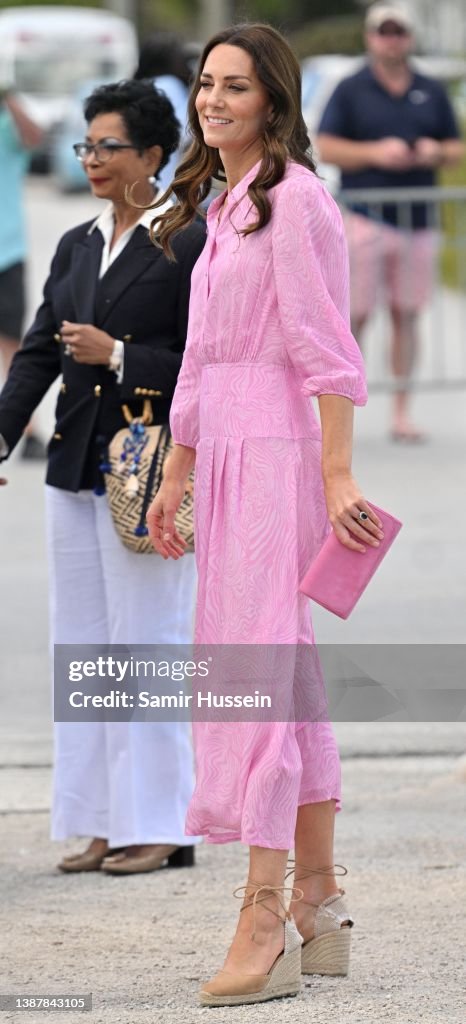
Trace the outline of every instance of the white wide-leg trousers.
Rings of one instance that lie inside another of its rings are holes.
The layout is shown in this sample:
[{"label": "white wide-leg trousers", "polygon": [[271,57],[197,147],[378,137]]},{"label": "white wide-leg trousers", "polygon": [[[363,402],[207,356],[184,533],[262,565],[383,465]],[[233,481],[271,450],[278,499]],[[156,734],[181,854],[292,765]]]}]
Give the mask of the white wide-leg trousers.
[{"label": "white wide-leg trousers", "polygon": [[[124,547],[114,529],[106,498],[85,490],[76,494],[48,486],[46,490],[47,524],[51,605],[51,644],[117,644],[191,643],[196,580],[194,554],[184,555],[179,561],[165,560],[155,554],[135,554]],[[56,723],[52,823],[52,838],[60,840],[73,836],[106,838],[112,847],[148,843],[191,844],[194,840],[184,834],[185,814],[193,790],[193,765],[189,723],[163,722]]]}]

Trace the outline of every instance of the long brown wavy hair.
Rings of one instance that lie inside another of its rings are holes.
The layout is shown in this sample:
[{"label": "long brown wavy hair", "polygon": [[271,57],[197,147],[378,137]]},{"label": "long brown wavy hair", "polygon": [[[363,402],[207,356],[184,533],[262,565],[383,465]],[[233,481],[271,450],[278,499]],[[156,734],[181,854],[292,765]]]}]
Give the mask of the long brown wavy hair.
[{"label": "long brown wavy hair", "polygon": [[225,175],[218,150],[205,144],[195,105],[200,88],[200,79],[207,57],[214,48],[221,44],[236,46],[251,55],[258,78],[264,86],[273,105],[273,114],[263,134],[264,148],[262,162],[255,178],[248,188],[248,196],[258,212],[256,220],[240,232],[246,235],[262,228],[270,221],[272,207],[266,192],[283,178],[288,159],[300,164],[315,173],[316,167],[312,158],[311,145],[301,111],[301,75],[298,61],[289,45],[279,32],[267,24],[243,24],[220,31],[209,40],[203,51],[188,102],[188,118],[189,130],[193,140],[169,188],[153,206],[155,210],[173,194],[177,202],[151,225],[151,238],[162,248],[169,259],[174,259],[170,241],[173,235],[192,222],[199,212],[199,206],[209,193],[213,177]]}]

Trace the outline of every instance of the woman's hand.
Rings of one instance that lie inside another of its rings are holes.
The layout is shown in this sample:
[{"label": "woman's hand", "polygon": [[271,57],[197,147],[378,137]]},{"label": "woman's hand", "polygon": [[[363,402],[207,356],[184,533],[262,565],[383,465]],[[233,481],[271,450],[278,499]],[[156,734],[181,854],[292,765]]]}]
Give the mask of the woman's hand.
[{"label": "woman's hand", "polygon": [[146,519],[149,530],[149,535],[156,551],[166,559],[170,557],[176,559],[182,556],[187,545],[176,529],[175,524],[175,517],[184,497],[189,476],[195,462],[196,450],[179,444],[175,444],[164,466],[163,481],[154,499],[149,508]]},{"label": "woman's hand", "polygon": [[175,517],[185,494],[185,477],[181,480],[164,479],[148,510],[146,519],[150,538],[155,549],[165,559],[172,558],[177,559],[182,556],[187,545],[176,529],[175,524]]},{"label": "woman's hand", "polygon": [[[324,478],[324,485],[328,516],[338,540],[345,546],[353,550],[363,553],[366,549],[365,545],[378,547],[383,535],[382,522],[363,497],[351,473],[342,471]],[[363,521],[358,518],[361,511],[369,517]]]},{"label": "woman's hand", "polygon": [[76,362],[94,365],[107,365],[113,350],[114,340],[108,333],[101,330],[90,324],[79,324],[66,321],[62,322],[60,334],[63,342],[66,346],[65,350]]}]

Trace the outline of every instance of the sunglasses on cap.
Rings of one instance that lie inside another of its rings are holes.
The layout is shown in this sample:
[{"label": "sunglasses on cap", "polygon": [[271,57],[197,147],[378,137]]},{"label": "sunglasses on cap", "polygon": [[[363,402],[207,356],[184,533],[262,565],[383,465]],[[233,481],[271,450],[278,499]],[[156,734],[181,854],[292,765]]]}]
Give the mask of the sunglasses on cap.
[{"label": "sunglasses on cap", "polygon": [[410,34],[407,28],[394,22],[385,22],[376,30],[377,34],[381,36],[392,36],[405,37]]}]

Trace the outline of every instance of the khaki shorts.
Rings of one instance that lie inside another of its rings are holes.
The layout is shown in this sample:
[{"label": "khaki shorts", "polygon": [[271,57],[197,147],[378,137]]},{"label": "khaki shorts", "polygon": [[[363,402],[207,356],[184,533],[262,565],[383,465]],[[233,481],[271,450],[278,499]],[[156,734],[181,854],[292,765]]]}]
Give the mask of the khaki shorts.
[{"label": "khaki shorts", "polygon": [[349,251],[350,267],[351,310],[353,320],[362,320],[367,318],[377,306],[383,304],[404,313],[416,313],[429,301],[434,287],[436,262],[439,244],[439,233],[429,229],[406,230],[373,220],[357,213],[345,212],[344,219]]}]

